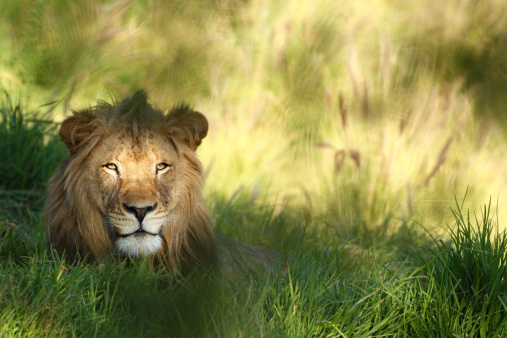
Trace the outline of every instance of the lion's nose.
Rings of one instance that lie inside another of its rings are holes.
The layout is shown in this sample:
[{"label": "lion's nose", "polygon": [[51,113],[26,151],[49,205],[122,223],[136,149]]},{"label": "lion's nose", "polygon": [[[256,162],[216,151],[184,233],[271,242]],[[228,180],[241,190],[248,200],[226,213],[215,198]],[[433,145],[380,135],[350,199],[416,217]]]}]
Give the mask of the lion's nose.
[{"label": "lion's nose", "polygon": [[138,220],[140,225],[141,225],[147,213],[148,213],[156,209],[158,203],[153,204],[155,205],[140,208],[135,206],[127,206],[124,202],[123,205],[126,211],[133,214],[137,219]]}]

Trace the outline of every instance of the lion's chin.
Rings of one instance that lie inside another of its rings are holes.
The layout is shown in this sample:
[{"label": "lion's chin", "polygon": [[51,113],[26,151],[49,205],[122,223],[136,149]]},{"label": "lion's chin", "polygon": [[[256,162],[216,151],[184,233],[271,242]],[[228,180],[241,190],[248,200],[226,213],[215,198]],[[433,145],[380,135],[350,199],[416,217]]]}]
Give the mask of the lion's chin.
[{"label": "lion's chin", "polygon": [[161,249],[162,245],[162,240],[160,236],[149,235],[148,234],[144,235],[132,235],[127,237],[121,238],[116,241],[116,246],[120,253],[134,257],[138,257],[150,255],[155,253]]}]

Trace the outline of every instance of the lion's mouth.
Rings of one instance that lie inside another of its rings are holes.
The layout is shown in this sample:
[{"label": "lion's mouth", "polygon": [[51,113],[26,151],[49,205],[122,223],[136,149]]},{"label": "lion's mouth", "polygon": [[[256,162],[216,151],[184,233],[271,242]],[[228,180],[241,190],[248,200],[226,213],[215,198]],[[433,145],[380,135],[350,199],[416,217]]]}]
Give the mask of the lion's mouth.
[{"label": "lion's mouth", "polygon": [[119,234],[119,237],[123,237],[123,238],[131,236],[142,236],[147,235],[158,236],[158,234],[157,233],[153,233],[143,230],[145,229],[140,228],[139,229],[135,231],[128,234]]}]

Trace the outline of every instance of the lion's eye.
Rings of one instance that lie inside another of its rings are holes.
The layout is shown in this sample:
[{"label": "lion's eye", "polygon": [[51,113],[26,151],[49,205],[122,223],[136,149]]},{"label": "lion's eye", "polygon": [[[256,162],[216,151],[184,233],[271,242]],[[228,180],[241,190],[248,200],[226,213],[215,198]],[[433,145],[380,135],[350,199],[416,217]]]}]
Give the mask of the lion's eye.
[{"label": "lion's eye", "polygon": [[108,163],[104,165],[103,166],[103,167],[109,169],[109,170],[113,170],[117,171],[118,170],[116,165],[113,163]]},{"label": "lion's eye", "polygon": [[158,163],[156,167],[156,171],[159,172],[164,170],[170,167],[172,165],[165,163]]}]

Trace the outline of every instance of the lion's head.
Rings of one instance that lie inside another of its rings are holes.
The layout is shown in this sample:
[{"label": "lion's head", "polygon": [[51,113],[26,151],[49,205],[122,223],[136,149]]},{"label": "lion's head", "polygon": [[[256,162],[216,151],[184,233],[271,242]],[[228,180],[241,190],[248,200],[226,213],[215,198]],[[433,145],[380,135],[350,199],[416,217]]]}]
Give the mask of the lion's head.
[{"label": "lion's head", "polygon": [[202,196],[203,176],[201,163],[196,156],[195,151],[207,133],[208,123],[204,116],[186,106],[176,106],[166,114],[151,107],[144,92],[139,90],[132,98],[126,99],[115,105],[100,103],[94,107],[76,112],[62,123],[60,134],[70,153],[50,182],[48,199],[45,208],[45,220],[48,244],[70,262],[82,258],[92,261],[102,258],[113,252],[134,257],[148,256],[156,263],[163,263],[170,270],[178,269],[184,273],[199,265],[215,268],[217,263],[216,245],[209,216]]}]

